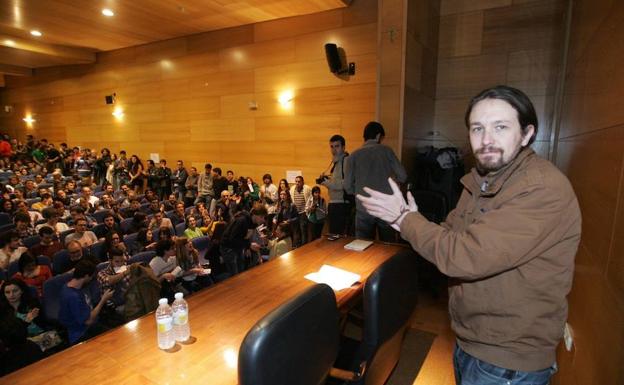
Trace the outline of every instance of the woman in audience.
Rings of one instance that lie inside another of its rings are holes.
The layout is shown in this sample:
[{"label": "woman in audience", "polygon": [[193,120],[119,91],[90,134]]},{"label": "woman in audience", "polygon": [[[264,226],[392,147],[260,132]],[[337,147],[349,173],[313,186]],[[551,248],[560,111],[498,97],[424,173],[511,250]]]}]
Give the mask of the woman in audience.
[{"label": "woman in audience", "polygon": [[275,233],[276,238],[269,241],[267,246],[269,250],[269,260],[279,256],[288,252],[292,250],[292,240],[290,226],[288,223],[281,222],[283,223],[278,224]]},{"label": "woman in audience", "polygon": [[140,212],[140,211],[135,213],[131,222],[129,226],[128,233],[132,233],[139,232],[139,231],[148,227],[147,219],[147,215],[143,212]]},{"label": "woman in audience", "polygon": [[282,191],[286,191],[290,192],[290,187],[288,182],[286,179],[282,179],[279,181],[278,190],[278,194]]},{"label": "woman in audience", "polygon": [[282,190],[279,195],[280,200],[279,200],[277,209],[277,213],[273,220],[275,230],[280,223],[287,223],[292,226],[296,225],[298,219],[298,215],[297,210],[292,201],[289,190]]},{"label": "woman in audience", "polygon": [[129,184],[133,187],[135,192],[138,193],[143,190],[143,165],[138,156],[132,155],[129,161],[128,165],[129,179],[130,177]]},{"label": "woman in audience", "polygon": [[106,257],[99,260],[106,260],[110,259],[111,253],[113,249],[119,249],[124,251],[127,258],[127,249],[125,245],[122,241],[123,238],[120,232],[110,231],[105,238],[103,250],[104,250],[105,255],[96,257]]},{"label": "woman in audience", "polygon": [[31,295],[31,291],[23,280],[15,278],[11,278],[2,285],[0,300],[3,308],[6,304],[12,310],[14,315],[25,323],[29,337],[35,336],[44,332],[45,323],[43,317],[39,317],[41,306],[38,300]]},{"label": "woman in audience", "polygon": [[194,248],[192,243],[185,237],[178,237],[175,241],[175,247],[177,264],[182,271],[181,274],[181,284],[188,292],[194,292],[213,283],[207,272],[199,263],[198,251]]},{"label": "woman in audience", "polygon": [[131,247],[130,253],[133,255],[139,252],[147,251],[151,251],[155,250],[156,242],[153,237],[153,232],[149,229],[144,228],[139,231],[137,235],[137,239]]},{"label": "woman in audience", "polygon": [[3,233],[0,239],[0,269],[6,269],[11,262],[18,261],[22,254],[27,251],[27,248],[21,245],[20,238],[18,232],[14,230]]},{"label": "woman in audience", "polygon": [[38,265],[36,258],[29,253],[25,251],[18,260],[19,271],[14,274],[12,278],[23,281],[24,283],[37,289],[37,295],[41,298],[43,294],[43,283],[53,276],[50,268],[46,265]]},{"label": "woman in audience", "polygon": [[[37,317],[39,312],[38,308],[32,307],[34,303],[27,299],[23,294],[29,292],[21,281],[13,280],[5,281],[1,288],[0,303],[0,346],[3,346],[0,350],[0,376],[4,375],[36,361],[42,358],[41,351],[35,343],[27,339],[30,332],[36,332],[36,327],[40,328],[36,322],[39,322]],[[18,317],[18,313],[27,315],[22,319]]]},{"label": "woman in audience", "polygon": [[249,191],[249,195],[252,201],[253,202],[258,201],[260,198],[260,189],[257,183],[255,183],[251,177],[247,177],[246,180],[247,187]]},{"label": "woman in audience", "polygon": [[325,199],[321,195],[320,186],[314,186],[311,190],[312,194],[308,199],[306,203],[306,208],[305,208],[308,220],[312,225],[312,240],[318,239],[321,235],[324,225],[327,212],[327,207]]},{"label": "woman in audience", "polygon": [[175,253],[172,249],[173,243],[172,239],[160,239],[157,243],[155,248],[156,256],[150,260],[149,266],[161,284],[161,297],[165,297],[172,300],[177,288],[176,280],[182,274],[182,269],[177,266],[177,261]]},{"label": "woman in audience", "polygon": [[11,199],[5,199],[2,204],[2,211],[12,217],[14,215],[15,209],[14,205]]},{"label": "woman in audience", "polygon": [[186,220],[186,224],[187,228],[184,232],[184,236],[189,239],[193,239],[195,238],[204,236],[204,232],[202,232],[202,230],[196,226],[197,222],[194,216],[190,215],[189,215]]}]

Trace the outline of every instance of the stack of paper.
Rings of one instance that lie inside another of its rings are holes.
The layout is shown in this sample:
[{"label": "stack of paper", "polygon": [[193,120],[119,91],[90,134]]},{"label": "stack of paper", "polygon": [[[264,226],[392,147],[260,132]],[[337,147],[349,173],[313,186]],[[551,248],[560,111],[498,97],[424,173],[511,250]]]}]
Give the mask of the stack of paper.
[{"label": "stack of paper", "polygon": [[372,241],[360,240],[355,240],[344,246],[344,248],[348,250],[361,251],[365,250],[367,248],[373,244],[373,242]]},{"label": "stack of paper", "polygon": [[333,290],[338,291],[349,287],[360,280],[360,275],[341,269],[328,265],[323,265],[318,272],[310,273],[305,276],[306,279],[319,283],[324,283],[330,286]]}]

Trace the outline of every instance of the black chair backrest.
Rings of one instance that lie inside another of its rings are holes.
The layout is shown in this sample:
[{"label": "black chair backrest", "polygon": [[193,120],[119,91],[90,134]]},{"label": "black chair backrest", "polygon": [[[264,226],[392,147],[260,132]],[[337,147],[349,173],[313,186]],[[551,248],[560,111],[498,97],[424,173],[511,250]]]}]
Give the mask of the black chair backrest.
[{"label": "black chair backrest", "polygon": [[364,327],[362,347],[363,358],[367,361],[367,366],[362,383],[368,385],[381,385],[385,383],[398,361],[400,355],[403,338],[411,316],[417,303],[417,255],[412,249],[399,252],[376,269],[366,281],[364,289]]},{"label": "black chair backrest", "polygon": [[318,385],[324,383],[337,355],[339,344],[339,319],[334,292],[328,285],[318,284],[308,289],[274,310],[258,321],[246,335],[240,347],[238,363],[238,376],[240,385]]}]

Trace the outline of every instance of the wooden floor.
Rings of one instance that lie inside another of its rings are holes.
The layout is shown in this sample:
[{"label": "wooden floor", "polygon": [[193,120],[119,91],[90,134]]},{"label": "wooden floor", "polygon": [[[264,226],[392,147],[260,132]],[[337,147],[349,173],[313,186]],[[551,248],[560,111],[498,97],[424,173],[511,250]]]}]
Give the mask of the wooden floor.
[{"label": "wooden floor", "polygon": [[421,330],[436,334],[435,338],[425,361],[413,385],[455,385],[452,362],[452,356],[455,340],[454,334],[451,330],[447,306],[448,299],[445,295],[441,298],[433,299],[430,295],[424,294],[419,297],[419,303],[416,311],[413,317],[412,327]]}]

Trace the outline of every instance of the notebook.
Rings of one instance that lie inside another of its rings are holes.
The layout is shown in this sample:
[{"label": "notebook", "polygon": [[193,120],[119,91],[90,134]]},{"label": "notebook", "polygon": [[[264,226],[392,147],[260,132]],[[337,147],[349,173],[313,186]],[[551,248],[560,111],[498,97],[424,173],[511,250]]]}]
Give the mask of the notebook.
[{"label": "notebook", "polygon": [[344,248],[348,250],[361,251],[365,250],[367,248],[373,244],[373,242],[372,241],[360,240],[355,240],[344,246]]}]

